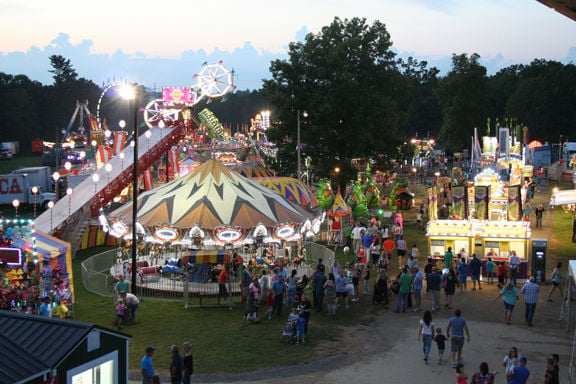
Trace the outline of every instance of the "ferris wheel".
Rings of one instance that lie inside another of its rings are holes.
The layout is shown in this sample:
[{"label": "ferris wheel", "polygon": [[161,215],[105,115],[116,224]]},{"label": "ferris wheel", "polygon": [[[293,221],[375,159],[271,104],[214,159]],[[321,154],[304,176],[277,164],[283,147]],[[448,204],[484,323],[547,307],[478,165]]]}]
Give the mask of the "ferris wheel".
[{"label": "ferris wheel", "polygon": [[179,116],[180,110],[175,108],[166,108],[163,104],[162,99],[155,99],[150,102],[145,106],[143,114],[146,125],[150,128],[157,126],[160,122],[167,123],[173,122],[178,120]]},{"label": "ferris wheel", "polygon": [[198,101],[204,97],[211,98],[223,97],[224,95],[234,89],[233,82],[233,73],[220,62],[220,63],[204,65],[200,71],[195,77],[197,80],[197,84],[195,88],[198,90],[199,96],[197,100]]}]

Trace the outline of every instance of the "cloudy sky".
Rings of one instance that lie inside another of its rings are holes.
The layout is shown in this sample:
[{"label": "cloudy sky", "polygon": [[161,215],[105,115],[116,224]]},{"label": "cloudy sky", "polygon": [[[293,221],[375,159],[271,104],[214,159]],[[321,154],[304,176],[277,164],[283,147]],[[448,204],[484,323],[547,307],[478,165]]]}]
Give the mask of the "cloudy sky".
[{"label": "cloudy sky", "polygon": [[454,53],[478,53],[490,74],[507,65],[529,62],[536,58],[576,63],[576,23],[534,0],[290,0],[236,0],[202,1],[100,0],[96,2],[82,2],[67,0],[0,0],[0,72],[25,75],[46,84],[52,84],[49,56],[55,54],[68,58],[81,77],[85,77],[101,85],[122,79],[140,83],[150,87],[195,85],[194,75],[200,70],[202,63],[223,61],[224,65],[235,70],[235,82],[239,89],[259,89],[262,79],[270,76],[268,69],[271,60],[286,57],[288,42],[302,40],[306,33],[318,33],[322,27],[331,23],[335,16],[342,18],[364,17],[370,22],[378,20],[386,24],[397,52],[402,57],[413,56],[436,66],[444,73],[450,69],[450,56]]}]

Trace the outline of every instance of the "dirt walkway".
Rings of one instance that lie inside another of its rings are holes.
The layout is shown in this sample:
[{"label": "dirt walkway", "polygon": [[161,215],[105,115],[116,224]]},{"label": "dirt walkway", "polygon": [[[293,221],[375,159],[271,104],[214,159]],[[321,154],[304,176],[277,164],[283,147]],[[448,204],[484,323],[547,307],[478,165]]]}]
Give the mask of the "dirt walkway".
[{"label": "dirt walkway", "polygon": [[[442,384],[455,382],[455,374],[449,363],[437,364],[437,347],[432,345],[432,364],[426,365],[422,358],[422,344],[417,341],[418,322],[421,315],[412,313],[398,314],[388,310],[378,308],[375,323],[370,326],[349,327],[336,331],[347,344],[347,353],[337,355],[327,359],[300,365],[233,375],[201,375],[193,378],[193,382],[229,383],[234,382],[241,384],[246,383],[297,384],[308,383],[324,384],[373,383],[393,384],[398,383],[419,383]],[[486,361],[492,371],[500,371],[496,383],[506,383],[501,361],[511,346],[516,346],[521,354],[528,358],[528,367],[532,373],[530,382],[542,382],[545,370],[545,359],[552,353],[558,353],[560,357],[561,382],[568,382],[567,372],[573,335],[560,328],[559,316],[561,301],[559,295],[553,303],[545,301],[549,286],[542,286],[533,328],[526,326],[523,319],[524,306],[522,297],[514,312],[511,326],[504,323],[504,308],[501,300],[495,301],[499,291],[496,285],[484,285],[482,290],[455,294],[453,307],[462,309],[463,316],[467,319],[471,334],[471,342],[465,344],[463,357],[466,371],[470,376],[477,371],[480,363]],[[534,231],[534,238],[550,238],[551,223],[550,212],[545,212],[542,230]],[[443,310],[433,316],[436,326],[445,329],[449,318],[454,311]],[[547,188],[542,188],[534,203],[547,202]],[[294,353],[308,346],[288,346],[289,350]],[[430,301],[423,300],[424,309],[430,309]],[[321,348],[332,348],[327,340]],[[359,305],[370,305],[364,298]],[[450,354],[445,353],[445,361]]]}]

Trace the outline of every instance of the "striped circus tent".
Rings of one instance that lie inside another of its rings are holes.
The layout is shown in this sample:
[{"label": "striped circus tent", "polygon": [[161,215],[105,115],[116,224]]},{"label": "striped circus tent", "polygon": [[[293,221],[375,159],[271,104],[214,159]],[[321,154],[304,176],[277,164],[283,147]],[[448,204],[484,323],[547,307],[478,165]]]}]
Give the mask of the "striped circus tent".
[{"label": "striped circus tent", "polygon": [[273,177],[274,173],[270,170],[266,168],[261,166],[257,166],[250,164],[240,164],[236,165],[230,166],[231,169],[245,177],[250,178]]},{"label": "striped circus tent", "polygon": [[258,177],[256,178],[251,178],[251,180],[276,192],[288,200],[307,208],[314,208],[319,204],[312,190],[304,183],[294,178],[284,177]]},{"label": "striped circus tent", "polygon": [[[296,234],[296,228],[306,221],[314,219],[314,215],[303,208],[290,202],[275,192],[232,171],[216,160],[208,160],[189,174],[140,195],[138,200],[137,221],[148,229],[152,235],[162,240],[160,236],[168,231],[179,233],[174,238],[199,230],[208,232],[212,239],[216,238],[220,243],[227,242],[222,237],[229,236],[231,243],[245,239],[258,225],[267,228],[271,234],[276,232],[290,236]],[[130,202],[114,211],[108,215],[113,227],[118,220],[126,226],[130,225],[132,218],[132,203]]]},{"label": "striped circus tent", "polygon": [[339,190],[335,198],[334,203],[331,208],[327,211],[326,215],[333,217],[342,217],[346,216],[350,214],[353,209],[347,205]]}]

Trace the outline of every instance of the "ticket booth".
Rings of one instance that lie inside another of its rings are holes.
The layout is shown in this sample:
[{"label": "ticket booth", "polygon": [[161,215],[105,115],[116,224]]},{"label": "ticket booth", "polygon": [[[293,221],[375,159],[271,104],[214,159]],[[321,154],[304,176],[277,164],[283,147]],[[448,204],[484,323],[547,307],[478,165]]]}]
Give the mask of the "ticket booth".
[{"label": "ticket booth", "polygon": [[531,255],[532,263],[532,276],[534,276],[537,283],[545,283],[546,269],[547,247],[547,239],[532,239],[532,251]]}]

